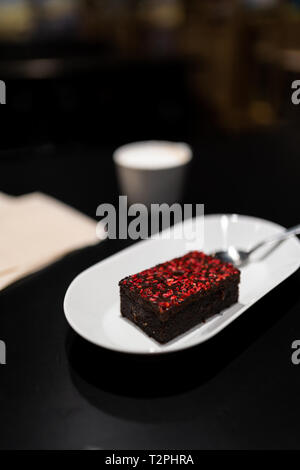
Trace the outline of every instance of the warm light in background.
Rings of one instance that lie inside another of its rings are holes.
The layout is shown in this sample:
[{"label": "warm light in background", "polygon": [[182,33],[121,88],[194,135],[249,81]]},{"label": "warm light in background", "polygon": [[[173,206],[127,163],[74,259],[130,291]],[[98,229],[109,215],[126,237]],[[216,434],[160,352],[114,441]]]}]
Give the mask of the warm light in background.
[{"label": "warm light in background", "polygon": [[[84,43],[90,46],[101,44],[102,52],[96,53],[95,60],[102,65],[109,58],[110,64],[128,63],[133,60],[153,61],[158,60],[168,62],[175,60],[183,64],[189,93],[196,108],[200,110],[205,106],[214,114],[217,123],[225,128],[238,130],[264,126],[274,126],[284,117],[286,81],[300,70],[300,1],[294,0],[281,2],[276,0],[184,0],[101,0],[3,0],[0,4],[0,48],[5,44],[27,45],[26,56],[30,60],[30,48],[39,47],[39,63],[22,64],[25,75],[30,76],[29,70],[33,70],[33,78],[44,78],[55,75],[56,71],[60,71],[67,60],[87,69],[85,53],[79,54],[78,45]],[[43,44],[56,44],[57,57],[61,54],[64,44],[72,41],[76,42],[67,54],[62,54],[62,64],[43,62]],[[0,63],[0,67],[5,71],[6,62]]]}]

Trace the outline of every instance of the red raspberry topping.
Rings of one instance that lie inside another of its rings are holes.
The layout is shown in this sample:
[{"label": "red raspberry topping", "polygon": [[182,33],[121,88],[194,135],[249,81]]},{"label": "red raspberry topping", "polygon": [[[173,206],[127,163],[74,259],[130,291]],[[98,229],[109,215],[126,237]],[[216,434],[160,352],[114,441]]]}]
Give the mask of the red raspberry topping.
[{"label": "red raspberry topping", "polygon": [[204,254],[203,252],[193,251],[183,256],[161,264],[128,277],[120,281],[120,285],[124,285],[128,286],[130,290],[137,293],[146,300],[157,306],[161,313],[166,311],[175,306],[179,305],[189,297],[201,293],[205,293],[229,277],[240,272],[231,264],[222,262],[216,258]]}]

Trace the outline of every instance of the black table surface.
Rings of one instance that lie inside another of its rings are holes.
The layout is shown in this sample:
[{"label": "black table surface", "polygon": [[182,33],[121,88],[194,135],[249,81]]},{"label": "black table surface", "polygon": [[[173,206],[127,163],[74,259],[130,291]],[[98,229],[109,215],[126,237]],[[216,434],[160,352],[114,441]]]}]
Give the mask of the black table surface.
[{"label": "black table surface", "polygon": [[[0,449],[226,449],[299,448],[300,438],[300,366],[293,365],[291,359],[293,341],[300,338],[300,314],[299,271],[293,275],[252,307],[231,325],[208,342],[186,351],[159,357],[143,357],[119,354],[93,346],[76,335],[67,324],[63,310],[63,298],[69,283],[82,270],[129,245],[126,241],[108,240],[98,245],[74,252],[51,266],[14,284],[0,293],[0,339],[5,341],[7,349],[7,365],[0,365]],[[195,156],[185,196],[185,202],[204,203],[206,213],[241,213],[269,219],[286,226],[299,223],[299,197],[298,182],[300,166],[296,143],[283,133],[266,133],[236,137],[205,138],[194,143]],[[0,190],[15,195],[35,190],[44,191],[92,216],[101,202],[116,202],[118,193],[111,157],[113,146],[100,147],[79,146],[58,148],[50,145],[42,148],[5,152],[0,155]]]}]

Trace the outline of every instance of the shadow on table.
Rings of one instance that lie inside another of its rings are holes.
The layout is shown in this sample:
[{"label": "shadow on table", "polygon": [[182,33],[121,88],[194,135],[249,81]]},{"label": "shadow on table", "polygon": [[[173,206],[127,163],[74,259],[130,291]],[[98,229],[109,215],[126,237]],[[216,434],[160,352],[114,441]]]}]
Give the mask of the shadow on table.
[{"label": "shadow on table", "polygon": [[[177,419],[181,416],[186,418],[193,417],[197,408],[192,400],[196,399],[193,391],[197,390],[197,400],[201,395],[201,391],[211,380],[215,380],[218,387],[218,377],[222,370],[225,374],[228,366],[263,335],[288,312],[299,299],[297,273],[291,277],[253,306],[215,337],[200,345],[184,351],[158,356],[141,356],[122,354],[109,351],[91,344],[69,330],[66,339],[66,349],[72,381],[80,394],[94,406],[113,415],[131,419],[155,421],[160,419],[160,411],[163,407],[163,419]],[[220,386],[227,378],[222,376]],[[190,400],[186,398],[189,393]]]}]

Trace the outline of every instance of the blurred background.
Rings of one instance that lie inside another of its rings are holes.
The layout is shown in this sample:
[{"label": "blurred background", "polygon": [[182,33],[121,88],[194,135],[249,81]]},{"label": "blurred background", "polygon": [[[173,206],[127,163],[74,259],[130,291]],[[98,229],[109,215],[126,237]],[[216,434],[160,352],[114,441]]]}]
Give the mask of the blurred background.
[{"label": "blurred background", "polygon": [[[7,106],[1,108],[1,146],[3,159],[22,148],[25,160],[14,172],[2,163],[1,190],[18,194],[38,187],[66,200],[70,194],[59,190],[59,173],[69,171],[71,159],[63,160],[69,151],[73,164],[75,186],[83,174],[93,181],[93,171],[103,174],[111,169],[106,161],[117,146],[127,142],[152,138],[187,141],[206,162],[208,172],[214,171],[217,163],[225,175],[227,167],[253,162],[258,148],[262,150],[253,176],[259,173],[259,164],[271,165],[271,171],[278,171],[287,153],[295,152],[286,170],[290,176],[298,172],[297,106],[291,104],[291,82],[300,77],[300,0],[0,0],[0,78],[7,84]],[[96,164],[87,174],[82,167],[82,161],[76,160],[76,152],[84,151],[87,159],[90,154],[103,156],[103,165]],[[48,181],[43,175],[43,170],[54,154],[60,159],[62,167],[48,167]],[[31,164],[37,179],[24,178],[26,157]],[[223,206],[215,198],[211,210],[234,209],[231,203]],[[85,211],[94,214],[95,202],[92,207],[82,202],[76,202]],[[253,208],[239,204],[237,209],[257,213]],[[52,170],[56,177],[56,186],[50,184]],[[32,149],[40,154],[32,164]],[[189,193],[189,199],[195,200],[197,195]],[[226,165],[219,160],[223,154]],[[265,193],[262,186],[258,197]],[[284,148],[285,155],[277,153]],[[61,147],[63,156],[58,157]]]},{"label": "blurred background", "polygon": [[[205,203],[205,213],[237,213],[269,219],[287,227],[299,224],[300,108],[291,102],[293,80],[300,80],[300,0],[0,0],[0,79],[6,82],[7,105],[0,106],[0,194],[16,196],[37,191],[48,194],[92,217],[93,237],[97,206],[104,202],[118,206],[119,188],[112,156],[118,146],[139,140],[158,139],[186,142],[194,150],[181,203]],[[0,292],[0,339],[6,341],[10,365],[1,370],[0,391],[0,444],[1,448],[111,448],[181,449],[186,448],[299,448],[299,371],[290,364],[291,345],[299,328],[299,274],[262,300],[226,333],[205,349],[187,351],[188,356],[172,356],[145,364],[140,358],[114,356],[79,339],[71,332],[63,315],[63,300],[68,284],[83,270],[136,241],[119,239],[105,241],[70,254],[62,260]],[[17,197],[0,204],[0,246],[0,279],[13,279],[42,265],[45,259],[37,259],[45,245],[46,260],[53,259],[59,240],[70,242],[80,232],[66,216],[54,217],[51,204],[34,212]],[[11,264],[2,265],[6,254]],[[202,365],[195,375],[195,363]]]}]

